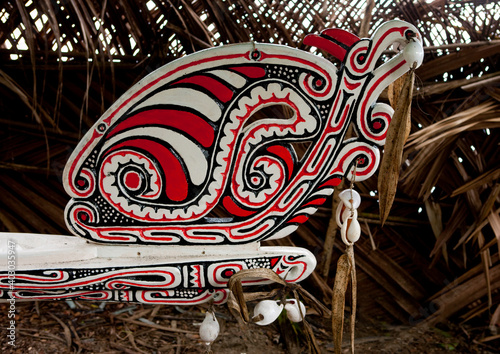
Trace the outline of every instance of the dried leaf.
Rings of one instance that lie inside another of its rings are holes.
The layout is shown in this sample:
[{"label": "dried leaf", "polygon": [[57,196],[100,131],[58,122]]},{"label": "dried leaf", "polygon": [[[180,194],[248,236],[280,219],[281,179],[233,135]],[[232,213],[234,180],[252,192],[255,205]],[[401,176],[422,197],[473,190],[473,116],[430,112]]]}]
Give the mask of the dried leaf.
[{"label": "dried leaf", "polygon": [[246,323],[250,322],[250,318],[242,286],[242,279],[252,279],[259,278],[268,279],[285,286],[288,284],[274,272],[272,270],[264,268],[260,268],[258,269],[249,269],[240,271],[231,276],[228,283],[228,287],[231,292],[228,302],[228,306],[235,317],[240,318]]},{"label": "dried leaf", "polygon": [[500,326],[500,304],[499,304],[493,314],[490,321],[490,329],[492,330],[496,330],[496,327],[494,326]]},{"label": "dried leaf", "polygon": [[297,290],[301,296],[307,303],[308,305],[313,307],[317,312],[320,316],[327,318],[331,316],[333,316],[332,315],[331,311],[311,294],[306,290],[304,288],[297,284],[298,285],[294,285],[294,286]]},{"label": "dried leaf", "polygon": [[350,265],[351,285],[351,293],[352,297],[351,302],[350,331],[350,335],[351,353],[354,354],[355,324],[356,315],[357,299],[357,283],[355,263],[354,253],[354,249],[353,245],[347,246],[347,254],[349,261]]},{"label": "dried leaf", "polygon": [[[428,317],[422,324],[426,324],[431,325],[450,317],[461,309],[488,295],[487,286],[487,282],[484,274],[480,273],[481,266],[477,266],[472,274],[475,276],[468,278],[464,276],[447,286],[446,291],[441,291],[439,296],[432,298],[433,302],[437,307],[437,311]],[[496,288],[500,286],[500,264],[497,263],[495,266],[489,269],[489,276],[491,283],[491,288]]]},{"label": "dried leaf", "polygon": [[[388,87],[388,95],[389,101],[391,105],[394,109],[397,109],[401,94],[403,93],[403,88],[407,80],[410,73],[405,73],[404,75],[397,79],[392,83]],[[405,133],[405,137],[404,142],[408,139],[411,129],[410,118],[411,120],[411,112],[412,111],[408,110],[407,121]]]},{"label": "dried leaf", "polygon": [[304,320],[303,323],[308,344],[310,353],[315,354],[321,354],[321,350],[315,338],[314,333],[311,327],[308,322]]},{"label": "dried leaf", "polygon": [[471,189],[475,189],[490,182],[500,178],[500,168],[495,168],[486,172],[474,179],[470,181],[453,191],[450,197],[454,197],[467,191]]},{"label": "dried leaf", "polygon": [[[492,291],[490,271],[490,265],[491,261],[489,251],[488,249],[485,250],[480,252],[482,262],[483,266],[483,270],[486,280],[486,284],[488,299],[488,308],[489,308],[493,305],[492,298]],[[480,248],[484,245],[484,237],[482,233],[480,232],[478,236],[478,242]]]},{"label": "dried leaf", "polygon": [[322,274],[325,279],[328,277],[330,270],[332,256],[335,240],[337,233],[338,228],[335,215],[340,200],[338,197],[338,191],[341,191],[343,189],[344,181],[342,181],[340,185],[336,189],[332,197],[331,212],[330,218],[324,241],[322,258],[319,269],[322,269]]},{"label": "dried leaf", "polygon": [[60,324],[64,331],[64,334],[66,341],[67,348],[70,349],[72,344],[72,340],[71,331],[69,327],[60,319],[58,317],[51,313],[47,313]]},{"label": "dried leaf", "polygon": [[491,127],[500,125],[500,119],[495,112],[496,107],[493,101],[488,101],[459,112],[437,122],[414,133],[410,136],[406,147],[409,152],[429,146],[430,149],[436,150],[436,142],[444,141],[464,132],[464,131],[471,130],[483,129],[487,127]]},{"label": "dried leaf", "polygon": [[[434,234],[437,240],[442,233],[443,229],[442,218],[442,212],[439,203],[436,203],[428,199],[425,201],[426,213],[430,222]],[[444,242],[441,246],[441,250],[446,263],[448,266],[448,257],[446,245]]]},{"label": "dried leaf", "polygon": [[406,79],[394,114],[388,129],[384,153],[380,166],[378,182],[380,219],[383,226],[389,214],[396,192],[401,164],[404,144],[406,140],[406,132],[410,123],[409,118],[414,77],[414,70],[411,70]]},{"label": "dried leaf", "polygon": [[367,0],[363,18],[360,25],[359,34],[358,32],[359,37],[363,38],[368,36],[369,27],[372,20],[372,13],[373,9],[375,6],[375,1],[373,0]]},{"label": "dried leaf", "polygon": [[457,51],[446,56],[442,56],[427,63],[417,70],[417,74],[421,80],[425,81],[431,78],[461,67],[484,58],[500,53],[500,44],[492,45],[488,42],[486,45],[475,48],[468,48],[464,50]]},{"label": "dried leaf", "polygon": [[430,256],[434,256],[437,252],[451,237],[458,228],[465,222],[468,212],[464,204],[463,199],[459,198],[456,202],[450,218],[448,223],[445,228],[436,238],[436,243],[433,250],[431,252]]},{"label": "dried leaf", "polygon": [[500,193],[500,183],[496,183],[491,190],[486,201],[483,204],[481,210],[477,219],[480,223],[481,222],[488,217],[487,216],[494,210],[495,203],[497,199],[497,197]]},{"label": "dried leaf", "polygon": [[333,289],[332,310],[332,322],[333,338],[335,353],[337,354],[341,353],[343,331],[345,296],[347,289],[350,276],[350,272],[351,268],[349,258],[345,253],[339,259],[337,265],[337,270]]},{"label": "dried leaf", "polygon": [[500,248],[500,218],[499,214],[493,211],[492,211],[488,217],[488,220],[491,227],[493,231],[498,244],[499,250]]}]

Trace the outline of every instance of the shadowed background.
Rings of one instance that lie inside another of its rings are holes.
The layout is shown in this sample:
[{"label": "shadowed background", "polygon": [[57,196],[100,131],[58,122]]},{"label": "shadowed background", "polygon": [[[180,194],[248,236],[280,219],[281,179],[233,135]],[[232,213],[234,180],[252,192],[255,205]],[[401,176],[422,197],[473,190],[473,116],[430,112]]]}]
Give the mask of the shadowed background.
[{"label": "shadowed background", "polygon": [[[62,169],[78,141],[108,107],[137,81],[160,66],[182,56],[213,46],[250,41],[282,44],[314,51],[301,43],[304,36],[331,27],[343,28],[361,36],[369,36],[384,20],[401,19],[416,25],[422,33],[426,48],[424,64],[417,71],[412,110],[412,130],[406,146],[398,192],[390,215],[384,227],[380,227],[376,176],[355,186],[364,198],[358,214],[363,234],[355,247],[358,275],[358,316],[413,325],[424,320],[430,323],[448,320],[479,327],[489,326],[493,332],[485,332],[486,337],[493,335],[500,318],[500,230],[499,201],[500,153],[499,144],[500,110],[500,3],[485,1],[406,1],[220,0],[110,0],[106,1],[46,0],[10,0],[0,4],[0,231],[68,234],[63,218],[63,210],[69,198],[61,186]],[[319,262],[317,271],[302,285],[328,304],[337,260],[344,248],[339,235],[334,239],[335,228],[328,229],[334,201],[330,198],[320,210],[291,237],[268,243],[284,245],[294,244],[306,247],[315,253]],[[276,116],[288,112],[262,112]],[[379,101],[387,100],[385,92]]]}]

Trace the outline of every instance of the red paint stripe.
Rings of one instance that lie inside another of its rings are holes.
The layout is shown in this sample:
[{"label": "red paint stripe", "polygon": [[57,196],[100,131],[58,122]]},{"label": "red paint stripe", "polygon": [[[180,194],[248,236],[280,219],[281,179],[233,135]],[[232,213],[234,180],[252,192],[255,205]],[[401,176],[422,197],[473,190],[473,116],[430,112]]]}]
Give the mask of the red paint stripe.
[{"label": "red paint stripe", "polygon": [[[129,97],[107,117],[103,119],[102,118],[97,122],[103,122],[109,126],[114,117],[127,105],[138,96],[152,87],[171,76],[190,67],[210,62],[235,59],[240,58],[245,58],[249,53],[237,54],[231,54],[223,56],[216,56],[202,59],[180,66],[173,70],[168,72],[167,73],[148,83]],[[81,192],[75,188],[73,182],[75,178],[74,174],[77,173],[76,166],[81,165],[80,161],[83,156],[88,156],[87,149],[94,143],[98,136],[102,136],[102,134],[95,129],[92,136],[84,147],[78,152],[77,156],[73,161],[69,170],[67,182],[70,188],[76,195],[81,196]]]},{"label": "red paint stripe", "polygon": [[250,216],[256,213],[256,211],[247,210],[240,207],[233,201],[231,197],[227,196],[223,199],[223,205],[227,211],[236,216],[245,217]]},{"label": "red paint stripe", "polygon": [[[125,236],[106,236],[101,233],[102,232],[97,231],[99,239],[101,239],[113,241],[121,241],[132,242],[131,239],[132,235],[131,237]],[[89,227],[85,225],[84,229],[96,231],[98,228],[95,228]]]},{"label": "red paint stripe", "polygon": [[171,237],[159,237],[151,236],[151,237],[143,235],[141,238],[143,238],[145,240],[159,241],[166,242],[170,242],[174,239]]},{"label": "red paint stripe", "polygon": [[[372,85],[371,85],[369,90],[365,96],[365,98],[362,103],[361,110],[361,116],[366,118],[367,105],[370,100],[371,95],[386,78],[405,64],[407,61],[403,60],[390,70],[383,75]],[[380,141],[386,138],[386,134],[377,137],[373,135],[368,131],[366,127],[366,123],[364,119],[361,119],[361,128],[366,135],[371,138]],[[390,122],[387,123],[390,124]]]},{"label": "red paint stripe", "polygon": [[173,75],[190,67],[195,66],[206,63],[216,61],[235,59],[243,57],[244,59],[249,53],[237,54],[232,54],[224,56],[218,56],[206,58],[180,66],[173,70],[161,76],[155,80],[148,83],[143,88],[132,95],[121,104],[111,115],[102,121],[109,124],[114,117],[122,108],[139,95],[143,92],[154,86],[159,82]]},{"label": "red paint stripe", "polygon": [[231,270],[238,269],[238,271],[242,270],[243,268],[244,267],[240,264],[236,263],[225,263],[227,264],[223,264],[216,266],[213,270],[213,274],[212,272],[213,280],[214,282],[220,285],[225,285],[228,283],[229,279],[226,281],[227,280],[219,281],[217,279],[217,274],[220,268],[230,268],[227,270]]},{"label": "red paint stripe", "polygon": [[358,153],[363,152],[370,156],[370,165],[364,168],[362,173],[359,169],[356,172],[356,176],[364,176],[371,172],[374,168],[376,159],[374,155],[373,151],[364,146],[359,146],[354,148],[342,157],[337,166],[338,166],[331,174],[340,173],[346,173],[342,169],[345,161],[353,155]]},{"label": "red paint stripe", "polygon": [[89,193],[88,192],[90,191],[83,192],[83,193],[74,187],[73,181],[75,181],[74,173],[77,172],[76,169],[76,165],[80,159],[81,159],[85,152],[95,139],[103,135],[100,133],[96,128],[92,134],[92,136],[83,148],[78,152],[77,156],[73,161],[70,170],[68,174],[68,184],[72,192],[76,194],[77,196],[82,197],[87,197]]},{"label": "red paint stripe", "polygon": [[308,34],[304,39],[303,43],[306,45],[313,46],[325,51],[333,56],[343,62],[345,58],[347,52],[344,48],[328,39],[315,34]]},{"label": "red paint stripe", "polygon": [[128,118],[124,121],[118,124],[109,134],[107,138],[108,139],[117,134],[131,128],[148,126],[149,125],[157,125],[175,128],[184,132],[205,147],[209,147],[213,144],[214,138],[214,131],[211,125],[206,122],[203,118],[190,112],[168,109],[152,109],[138,113]]},{"label": "red paint stripe", "polygon": [[319,206],[323,204],[326,200],[326,198],[317,198],[319,199],[315,199],[303,205],[304,207],[307,206],[311,205],[312,206]]},{"label": "red paint stripe", "polygon": [[288,223],[297,223],[301,224],[305,222],[309,219],[309,217],[305,215],[299,215],[288,221]]},{"label": "red paint stripe", "polygon": [[[359,48],[350,55],[350,61],[353,72],[354,71],[357,73],[362,73],[365,71],[365,67],[360,68],[362,69],[358,69],[356,62],[355,64],[355,59],[357,56],[358,52],[363,51],[367,51],[368,49],[368,47],[363,47]],[[363,64],[366,66],[368,62],[368,61]]]},{"label": "red paint stripe", "polygon": [[[97,300],[101,300],[110,299],[111,297],[108,291],[89,291],[87,292],[81,292],[76,294],[74,293],[65,294],[61,294],[49,296],[21,296],[17,295],[17,292],[13,292],[14,297],[20,299],[28,299],[32,300],[41,299],[39,300],[70,298],[74,297],[83,299],[88,298],[84,295],[103,294],[107,296],[98,298],[94,297],[90,297],[87,299]],[[36,293],[45,294],[43,291],[32,291]]]},{"label": "red paint stripe", "polygon": [[230,69],[242,74],[250,78],[258,78],[262,77],[266,75],[266,70],[260,67],[248,66],[241,66],[239,67],[231,67]]},{"label": "red paint stripe", "polygon": [[[203,295],[199,297],[188,300],[189,299],[184,299],[180,298],[168,300],[169,299],[159,298],[158,300],[152,299],[147,299],[145,296],[146,292],[144,291],[140,293],[140,296],[145,303],[153,303],[174,304],[195,304],[204,302],[204,301],[209,298],[213,295],[208,291]],[[167,292],[167,296],[169,295]]]},{"label": "red paint stripe", "polygon": [[342,181],[342,179],[338,178],[333,178],[328,180],[319,186],[318,189],[325,187],[335,187],[339,185]]},{"label": "red paint stripe", "polygon": [[[270,228],[270,224],[264,224],[259,228],[255,230],[250,234],[244,235],[242,236],[231,233],[229,237],[232,239],[238,240],[251,238],[257,236],[255,235],[260,235],[266,231]],[[254,220],[250,220],[247,222],[239,225],[235,225],[235,227],[234,228],[239,229],[241,229],[246,226],[251,224]],[[260,219],[264,219],[265,213],[263,216],[261,213]],[[233,227],[231,230],[232,231]]]},{"label": "red paint stripe", "polygon": [[283,146],[279,145],[274,145],[267,148],[267,151],[280,157],[285,163],[287,167],[288,173],[288,179],[290,179],[291,175],[292,175],[294,166],[293,159],[289,150]]},{"label": "red paint stripe", "polygon": [[361,83],[361,82],[356,83],[352,83],[348,82],[346,78],[344,76],[344,84],[345,84],[347,89],[349,90],[353,90],[359,87]]},{"label": "red paint stripe", "polygon": [[200,278],[200,265],[194,265],[193,267],[195,271],[195,273],[193,274],[195,277],[194,282],[195,280],[196,285],[200,288],[202,288],[202,286]]},{"label": "red paint stripe", "polygon": [[361,73],[365,71],[368,66],[370,66],[374,58],[374,56],[378,49],[382,44],[386,37],[395,32],[399,32],[401,36],[405,36],[404,35],[405,30],[409,27],[396,27],[388,30],[379,38],[377,42],[372,48],[370,52],[370,57],[365,61],[364,65],[361,69],[357,69],[354,60],[359,50],[368,50],[368,47],[364,47],[354,52],[351,56],[351,65],[354,71]]},{"label": "red paint stripe", "polygon": [[[316,70],[320,72],[328,81],[328,87],[324,88],[322,93],[310,92],[315,97],[322,97],[330,93],[333,83],[331,77],[327,71],[320,66],[313,63],[307,60],[302,59],[285,55],[267,54],[263,52],[262,55],[262,60],[272,58],[284,60],[288,60],[312,67]],[[307,87],[307,85],[304,86]]]},{"label": "red paint stripe", "polygon": [[[170,282],[164,286],[170,286],[175,280],[175,276],[171,272],[155,270],[151,271],[146,270],[144,271],[125,271],[125,272],[109,274],[96,277],[91,279],[80,281],[78,279],[74,279],[77,281],[67,281],[51,286],[46,286],[34,284],[29,284],[25,285],[31,289],[55,289],[71,287],[79,287],[94,284],[101,283],[107,280],[115,277],[132,276],[139,276],[145,274],[164,274],[170,276]],[[24,278],[29,278],[31,277],[17,276],[15,277],[22,280],[28,280]],[[153,287],[157,285],[149,285],[141,284],[140,286],[149,287]],[[120,280],[111,280],[110,283],[120,282]],[[43,282],[43,280],[36,280],[39,282]],[[127,283],[126,279],[123,283]],[[135,286],[137,284],[131,283]]]},{"label": "red paint stripe", "polygon": [[178,81],[173,84],[188,83],[197,85],[204,88],[212,93],[221,101],[225,103],[232,99],[234,92],[222,83],[219,81],[211,77],[203,75],[198,75],[190,77]]},{"label": "red paint stripe", "polygon": [[333,38],[349,47],[350,47],[358,41],[360,40],[360,37],[349,32],[345,30],[337,28],[330,28],[322,31],[321,34],[323,34]]},{"label": "red paint stripe", "polygon": [[294,282],[298,281],[302,277],[305,272],[307,268],[307,264],[306,263],[301,261],[295,262],[288,262],[286,261],[286,257],[283,258],[283,263],[292,266],[292,265],[301,264],[302,266],[303,271],[302,272],[297,278],[293,279],[286,279],[286,282]]}]

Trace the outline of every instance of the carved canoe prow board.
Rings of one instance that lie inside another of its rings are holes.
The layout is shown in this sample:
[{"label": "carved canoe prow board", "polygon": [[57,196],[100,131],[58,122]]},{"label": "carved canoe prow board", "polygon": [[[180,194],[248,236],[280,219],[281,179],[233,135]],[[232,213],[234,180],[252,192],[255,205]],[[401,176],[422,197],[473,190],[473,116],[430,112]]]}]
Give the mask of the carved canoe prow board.
[{"label": "carved canoe prow board", "polygon": [[[415,27],[403,21],[390,21],[378,28],[370,39],[361,39],[343,30],[331,29],[306,37],[304,43],[319,47],[342,61],[340,68],[323,58],[304,51],[278,45],[251,43],[224,46],[197,52],[161,67],[136,84],[112,105],[80,142],[67,163],[63,177],[64,186],[71,199],[65,210],[65,219],[70,231],[81,237],[19,234],[2,234],[0,285],[3,298],[34,299],[55,299],[72,298],[174,304],[191,304],[212,300],[220,304],[227,299],[227,281],[237,270],[268,267],[291,283],[301,281],[313,271],[317,260],[310,252],[302,248],[260,247],[260,241],[288,236],[324,203],[344,177],[351,178],[356,161],[355,180],[361,181],[371,176],[379,165],[379,147],[383,145],[393,112],[390,106],[376,102],[380,92],[415,64],[420,65],[423,55],[421,37]],[[7,239],[17,244],[15,290],[9,291],[7,265]],[[251,119],[258,110],[274,105],[287,106],[292,113],[289,118]],[[384,50],[397,41],[402,52],[376,67]],[[298,158],[293,143],[312,142],[305,154]],[[230,218],[214,218],[210,214],[216,207],[225,209]],[[356,132],[355,137],[345,140],[345,134],[352,122]]]}]

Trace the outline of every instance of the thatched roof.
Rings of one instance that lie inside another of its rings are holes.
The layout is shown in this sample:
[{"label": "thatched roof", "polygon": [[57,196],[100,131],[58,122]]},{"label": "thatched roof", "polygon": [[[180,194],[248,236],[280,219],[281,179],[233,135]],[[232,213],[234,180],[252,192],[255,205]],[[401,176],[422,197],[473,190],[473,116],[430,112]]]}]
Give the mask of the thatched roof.
[{"label": "thatched roof", "polygon": [[[249,41],[278,43],[310,50],[301,43],[304,36],[329,27],[340,27],[365,36],[383,21],[398,18],[415,24],[423,35],[426,47],[424,64],[418,71],[412,114],[412,132],[407,143],[399,190],[390,216],[383,229],[378,222],[377,177],[357,185],[364,199],[360,216],[363,228],[363,238],[356,244],[360,316],[379,316],[407,323],[427,319],[435,321],[453,318],[463,323],[477,318],[487,324],[500,303],[500,227],[499,204],[500,151],[499,147],[500,103],[500,3],[487,1],[399,1],[225,0],[110,0],[106,1],[46,0],[9,0],[0,6],[0,191],[0,231],[68,234],[63,219],[63,209],[68,199],[60,183],[62,168],[79,139],[120,95],[143,76],[173,59],[212,46]],[[316,253],[320,262],[316,273],[305,285],[326,301],[330,296],[336,260],[343,250],[340,240],[324,243],[332,208],[329,200],[312,219],[290,238],[275,243],[304,245]],[[431,304],[430,300],[439,302],[440,308]]]}]

